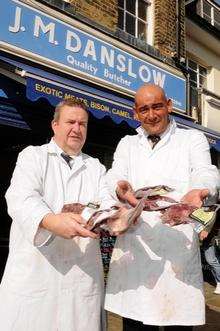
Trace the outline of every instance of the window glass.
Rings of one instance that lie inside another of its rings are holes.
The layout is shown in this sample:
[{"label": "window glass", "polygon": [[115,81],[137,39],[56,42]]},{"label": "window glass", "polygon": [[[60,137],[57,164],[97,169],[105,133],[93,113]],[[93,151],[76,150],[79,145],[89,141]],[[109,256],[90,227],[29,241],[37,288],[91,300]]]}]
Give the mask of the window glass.
[{"label": "window glass", "polygon": [[211,8],[212,6],[208,3],[205,1],[203,1],[203,13],[210,17],[211,17]]},{"label": "window glass", "polygon": [[192,61],[193,60],[188,59],[188,67],[194,70],[197,70],[197,66],[196,62]]},{"label": "window glass", "polygon": [[206,68],[195,61],[190,59],[187,59],[187,64],[188,70],[190,77],[190,105],[191,107],[202,108],[201,99],[199,95],[199,88],[204,88],[206,87],[207,79],[207,70]]},{"label": "window glass", "polygon": [[189,70],[190,78],[191,81],[197,82],[197,72],[195,71]]},{"label": "window glass", "polygon": [[214,12],[214,24],[219,30],[220,26],[220,10],[215,9]]},{"label": "window glass", "polygon": [[199,73],[204,76],[208,75],[207,74],[207,69],[202,66],[199,65]]},{"label": "window glass", "polygon": [[146,2],[145,2],[142,0],[140,0],[138,3],[138,17],[144,20],[145,22],[147,19],[147,6]]},{"label": "window glass", "polygon": [[193,81],[190,80],[190,85],[196,89],[197,87],[197,82]]},{"label": "window glass", "polygon": [[135,9],[136,4],[136,0],[127,0],[126,3],[126,10],[133,14],[135,14],[135,11],[136,7]]},{"label": "window glass", "polygon": [[145,41],[147,40],[147,11],[149,4],[143,0],[122,0],[118,1],[118,27],[123,30],[135,37]]},{"label": "window glass", "polygon": [[198,105],[198,94],[197,90],[193,87],[191,87],[190,90],[190,101],[191,107],[196,107],[197,109]]},{"label": "window glass", "polygon": [[126,16],[126,32],[127,32],[132,35],[135,36],[135,17],[127,13]]},{"label": "window glass", "polygon": [[124,0],[118,0],[118,7],[124,8]]},{"label": "window glass", "polygon": [[199,75],[199,85],[200,87],[204,87],[205,89],[206,85],[206,77],[205,77],[201,75]]},{"label": "window glass", "polygon": [[142,21],[138,20],[138,35],[137,37],[142,40],[146,40],[146,27],[147,27],[146,23],[145,23]]}]

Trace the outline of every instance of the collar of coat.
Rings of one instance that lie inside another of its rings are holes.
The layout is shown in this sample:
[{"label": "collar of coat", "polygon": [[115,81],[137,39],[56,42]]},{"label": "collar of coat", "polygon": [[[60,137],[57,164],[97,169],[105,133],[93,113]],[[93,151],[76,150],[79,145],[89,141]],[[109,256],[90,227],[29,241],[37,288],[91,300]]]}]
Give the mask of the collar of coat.
[{"label": "collar of coat", "polygon": [[[169,125],[168,126],[164,133],[161,134],[160,137],[162,139],[166,136],[171,134],[175,130],[177,126],[175,121],[174,119],[170,119]],[[136,131],[139,135],[144,136],[147,138],[149,134],[147,132],[142,126],[139,126],[136,130]]]},{"label": "collar of coat", "polygon": [[[51,154],[55,154],[60,158],[61,158],[60,153],[61,155],[62,150],[55,142],[53,138],[52,138],[49,143],[48,146],[48,153]],[[74,159],[75,163],[79,164],[86,163],[87,159],[89,159],[89,157],[88,155],[81,152],[79,154],[74,157]]]},{"label": "collar of coat", "polygon": [[[170,119],[170,122],[165,132],[162,134],[160,136],[161,139],[152,151],[152,152],[158,149],[166,143],[169,139],[173,132],[174,133],[175,131],[177,126],[175,121],[174,119]],[[141,126],[139,126],[136,130],[140,139],[140,143],[145,146],[147,140],[147,144],[149,144],[147,137],[148,137],[148,134],[145,129]]]}]

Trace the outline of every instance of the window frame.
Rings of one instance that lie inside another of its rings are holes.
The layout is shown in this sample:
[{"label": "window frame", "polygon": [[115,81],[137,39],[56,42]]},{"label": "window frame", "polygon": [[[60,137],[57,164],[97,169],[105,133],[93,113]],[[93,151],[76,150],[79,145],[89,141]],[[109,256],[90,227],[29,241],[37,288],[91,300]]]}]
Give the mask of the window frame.
[{"label": "window frame", "polygon": [[[220,30],[220,20],[218,22],[215,18],[215,13],[218,12],[220,16],[220,9],[212,3],[207,0],[200,0],[200,11],[201,17],[205,19],[205,20],[209,22],[209,21],[206,17],[210,18],[210,23],[211,25],[216,27],[216,25],[219,26],[219,28],[216,28]],[[204,5],[205,3],[209,5],[211,8],[210,17],[204,10]]]},{"label": "window frame", "polygon": [[[121,29],[124,31],[135,38],[142,40],[146,42],[148,41],[148,37],[149,17],[149,9],[152,4],[151,1],[147,0],[135,0],[135,13],[132,13],[127,10],[126,5],[127,0],[122,0],[123,2],[123,7],[122,7],[118,5],[118,12],[119,10],[123,12],[123,24],[120,24],[123,28]],[[134,28],[135,34],[130,34],[132,33],[127,32],[126,27],[126,16],[127,14],[133,17],[135,22],[135,26]],[[143,1],[146,5],[146,20],[143,20],[140,16],[139,18],[138,13],[139,5],[140,1]],[[145,38],[140,38],[138,34],[139,34],[138,28],[139,26],[139,22],[143,23],[146,27],[145,32]],[[119,27],[119,22],[118,21],[118,25]]]},{"label": "window frame", "polygon": [[[190,72],[194,72],[196,75],[196,81],[190,77],[189,77],[190,91],[190,96],[189,94],[190,100],[190,105],[191,111],[194,107],[198,108],[197,107],[201,108],[201,102],[199,99],[199,90],[200,90],[207,87],[208,69],[205,65],[202,64],[198,61],[194,59],[189,56],[187,56],[186,61],[186,66],[190,76]],[[191,61],[196,67],[196,69],[189,65],[189,61]],[[195,102],[192,102],[192,98],[195,98],[195,91],[196,93],[196,105]],[[200,81],[200,77],[201,77],[205,80],[204,81],[201,85]],[[201,74],[201,69],[204,70],[205,70],[205,76],[202,72]]]}]

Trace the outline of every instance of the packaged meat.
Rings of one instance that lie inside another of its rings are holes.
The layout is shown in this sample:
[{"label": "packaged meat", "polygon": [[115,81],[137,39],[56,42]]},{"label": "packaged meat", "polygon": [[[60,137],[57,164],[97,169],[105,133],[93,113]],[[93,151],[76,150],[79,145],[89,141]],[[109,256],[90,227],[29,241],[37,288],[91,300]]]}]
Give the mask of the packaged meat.
[{"label": "packaged meat", "polygon": [[97,233],[101,231],[101,229],[109,231],[112,234],[117,235],[125,231],[131,226],[135,223],[135,221],[140,215],[144,207],[144,199],[141,199],[138,203],[134,209],[129,206],[117,205],[105,210],[98,210],[93,207],[86,205],[87,206],[77,203],[75,203],[64,205],[61,212],[73,212],[81,215],[86,221],[85,227],[91,231],[93,231]]},{"label": "packaged meat", "polygon": [[163,185],[159,185],[157,186],[145,187],[135,191],[135,197],[138,199],[144,199],[145,207],[144,205],[144,210],[147,211],[152,211],[161,210],[166,208],[177,203],[175,200],[165,195],[169,193],[170,192],[174,191],[173,189],[167,186]]},{"label": "packaged meat", "polygon": [[142,198],[148,196],[159,196],[164,195],[170,192],[174,191],[175,190],[167,186],[163,185],[160,185],[156,186],[144,187],[135,191],[135,196],[137,199]]},{"label": "packaged meat", "polygon": [[215,222],[216,218],[216,214],[220,206],[216,204],[211,206],[204,206],[200,208],[187,204],[181,203],[173,206],[168,207],[161,215],[162,222],[173,226],[186,223],[190,223],[193,227],[196,232],[199,233],[203,230],[210,231]]},{"label": "packaged meat", "polygon": [[189,223],[191,224],[196,232],[199,233],[204,229],[210,231],[215,221],[217,210],[219,209],[219,205],[215,204],[216,200],[216,196],[208,196],[205,198],[203,207],[199,208],[189,204],[185,203],[181,203],[168,196],[169,193],[174,191],[173,189],[167,186],[163,185],[157,185],[159,186],[144,187],[140,189],[135,192],[135,197],[144,201],[144,211],[161,211],[161,218],[163,223],[168,224],[172,226]]},{"label": "packaged meat", "polygon": [[167,208],[164,211],[161,216],[162,222],[168,224],[172,226],[181,224],[188,223],[192,221],[192,219],[190,219],[190,214],[197,209],[197,207],[189,205],[190,204],[181,203],[177,203],[179,204],[176,204]]}]

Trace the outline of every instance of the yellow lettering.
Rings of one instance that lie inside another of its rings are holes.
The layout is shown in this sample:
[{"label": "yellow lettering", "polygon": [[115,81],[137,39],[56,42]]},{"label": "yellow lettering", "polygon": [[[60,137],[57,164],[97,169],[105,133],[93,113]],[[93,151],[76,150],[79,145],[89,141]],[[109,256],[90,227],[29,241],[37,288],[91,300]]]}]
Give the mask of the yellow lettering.
[{"label": "yellow lettering", "polygon": [[72,99],[72,100],[76,99],[75,96],[67,93],[65,93],[64,98],[65,99]]},{"label": "yellow lettering", "polygon": [[110,112],[110,110],[108,106],[92,101],[91,102],[90,104],[91,108],[92,108],[106,112]]},{"label": "yellow lettering", "polygon": [[46,94],[51,94],[51,89],[47,87],[46,88],[45,90]]},{"label": "yellow lettering", "polygon": [[59,90],[52,88],[39,84],[35,84],[35,89],[40,92],[50,95],[51,93],[54,96],[61,98],[63,98],[63,92]]},{"label": "yellow lettering", "polygon": [[132,119],[130,116],[129,112],[113,108],[112,111],[112,113],[117,115],[123,117],[127,118]]},{"label": "yellow lettering", "polygon": [[87,100],[83,98],[79,98],[71,94],[65,93],[64,98],[65,99],[78,100],[84,102],[84,104],[87,106],[85,107],[89,107],[88,101]]},{"label": "yellow lettering", "polygon": [[41,85],[39,84],[35,84],[35,87],[37,91],[41,91]]}]

